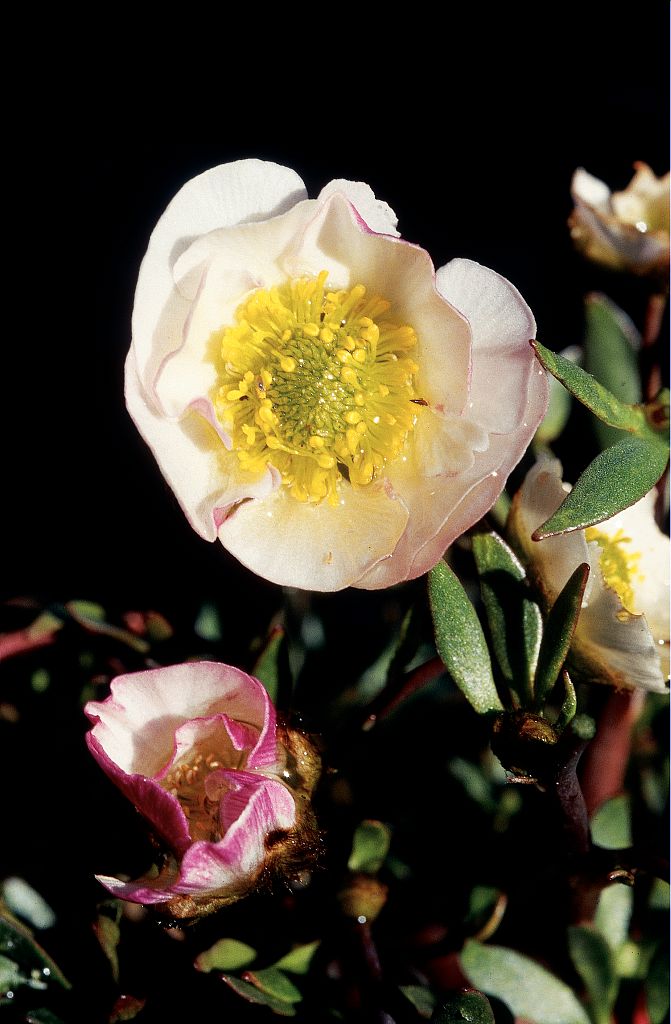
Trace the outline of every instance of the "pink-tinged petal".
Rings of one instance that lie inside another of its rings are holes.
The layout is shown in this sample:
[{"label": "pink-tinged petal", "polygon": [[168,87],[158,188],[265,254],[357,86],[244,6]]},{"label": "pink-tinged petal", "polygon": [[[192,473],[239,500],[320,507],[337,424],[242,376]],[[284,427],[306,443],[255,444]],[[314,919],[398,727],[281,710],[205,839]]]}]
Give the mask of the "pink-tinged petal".
[{"label": "pink-tinged petal", "polygon": [[191,842],[188,822],[177,799],[168,793],[154,780],[138,774],[126,774],[108,755],[100,741],[94,734],[95,729],[86,735],[87,744],[92,755],[110,779],[133,804],[177,853],[181,855]]},{"label": "pink-tinged petal", "polygon": [[179,310],[175,321],[173,311],[166,317],[165,311],[174,290],[172,271],[177,259],[194,239],[216,229],[246,222],[262,221],[284,213],[306,197],[304,183],[294,171],[273,163],[256,160],[242,160],[212,168],[186,183],[173,199],[155,227],[140,269],[133,313],[133,342],[138,373],[143,381],[151,378],[166,355],[180,345],[185,310]]},{"label": "pink-tinged petal", "polygon": [[415,330],[419,339],[413,355],[420,367],[419,386],[422,396],[441,411],[460,413],[467,402],[470,371],[471,332],[465,319],[436,290],[433,265],[427,251],[405,241],[369,231],[349,201],[341,193],[334,193],[318,210],[293,249],[287,253],[284,268],[290,276],[315,275],[326,268],[332,286],[345,288],[364,283],[369,294],[377,294],[392,302],[389,318],[410,324]]},{"label": "pink-tinged petal", "polygon": [[179,876],[173,862],[156,877],[148,876],[127,883],[113,876],[95,875],[96,879],[110,892],[117,898],[147,905],[155,905],[167,902],[176,895],[173,886]]},{"label": "pink-tinged petal", "polygon": [[398,237],[400,233],[396,230],[398,221],[396,214],[386,202],[376,198],[370,186],[365,183],[351,181],[343,179],[335,179],[323,188],[318,197],[318,202],[322,202],[335,193],[340,193],[346,197],[371,231]]},{"label": "pink-tinged petal", "polygon": [[518,425],[523,416],[531,374],[538,365],[528,342],[536,335],[536,324],[530,309],[516,288],[500,275],[470,260],[456,259],[436,271],[436,285],[441,294],[469,321],[473,336],[471,391],[465,414],[492,432],[508,433]]},{"label": "pink-tinged petal", "polygon": [[255,475],[241,471],[237,455],[226,450],[222,441],[205,417],[195,410],[179,421],[166,418],[154,406],[151,399],[142,387],[135,369],[132,350],[126,363],[126,403],[132,418],[155,457],[161,470],[193,528],[203,538],[212,541],[216,539],[218,526],[231,506],[248,498],[266,497],[277,485],[277,477],[270,471]]},{"label": "pink-tinged petal", "polygon": [[357,489],[346,483],[341,487],[338,506],[325,502],[319,504],[298,502],[282,488],[263,501],[242,503],[222,524],[219,531],[220,541],[240,562],[261,576],[278,584],[320,591],[335,591],[356,583],[360,576],[379,561],[391,555],[404,531],[408,518],[407,509],[386,490],[384,482]]},{"label": "pink-tinged petal", "polygon": [[394,488],[408,508],[409,514],[408,526],[391,559],[381,562],[360,579],[356,585],[364,589],[378,589],[422,575],[436,564],[448,546],[486,513],[500,494],[510,473],[521,458],[546,410],[548,387],[545,371],[530,382],[524,418],[516,430],[506,435],[491,434],[488,451],[476,454],[472,466],[464,472],[452,477],[443,476],[425,480],[416,477],[408,466],[394,463],[389,475]]},{"label": "pink-tinged petal", "polygon": [[89,702],[84,710],[94,725],[91,734],[111,761],[127,774],[139,774],[149,777],[157,775],[173,755],[175,731],[185,722],[195,718],[208,718],[222,712],[259,730],[260,738],[256,756],[268,757],[275,730],[274,710],[265,689],[259,681],[236,668],[212,662],[194,662],[120,676],[111,683],[111,696],[104,702]]},{"label": "pink-tinged petal", "polygon": [[316,205],[313,200],[299,203],[286,213],[269,221],[241,225],[214,231],[195,241],[176,263],[174,273],[177,288],[173,297],[178,308],[188,299],[189,315],[184,321],[180,342],[160,364],[151,380],[161,407],[167,416],[179,417],[198,399],[211,394],[217,383],[218,342],[213,336],[224,327],[234,324],[236,311],[242,300],[251,291],[280,284],[285,278],[281,263],[284,252],[313,216]]}]

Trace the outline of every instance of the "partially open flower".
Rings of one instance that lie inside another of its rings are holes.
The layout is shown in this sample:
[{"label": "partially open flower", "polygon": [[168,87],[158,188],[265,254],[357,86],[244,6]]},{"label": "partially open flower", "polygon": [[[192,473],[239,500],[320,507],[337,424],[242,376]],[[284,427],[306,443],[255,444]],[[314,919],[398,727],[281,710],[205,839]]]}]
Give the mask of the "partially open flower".
[{"label": "partially open flower", "polygon": [[111,696],[103,702],[89,702],[84,709],[94,726],[87,736],[88,748],[105,772],[151,824],[168,856],[159,874],[128,883],[109,876],[98,876],[103,885],[120,898],[146,904],[166,904],[168,912],[177,918],[200,915],[241,897],[257,884],[264,871],[281,870],[284,859],[294,871],[302,849],[307,851],[315,839],[309,798],[319,770],[319,761],[308,742],[298,733],[277,727],[274,708],[261,682],[236,668],[212,662],[196,662],[119,676],[112,683]]},{"label": "partially open flower", "polygon": [[280,584],[330,592],[352,585],[375,590],[423,574],[440,558],[446,546],[488,511],[529,443],[547,404],[547,382],[528,343],[535,333],[534,318],[513,285],[470,260],[456,260],[435,272],[427,252],[398,238],[394,212],[364,184],[338,180],[327,185],[316,200],[308,200],[302,180],[289,169],[254,159],[218,166],[185,184],[156,226],[139,275],[133,318],[133,341],[126,368],[127,407],[198,534],[216,540],[256,573]]},{"label": "partially open flower", "polygon": [[572,655],[576,668],[587,679],[629,689],[637,687],[656,692],[667,692],[669,669],[669,538],[659,530],[654,519],[655,490],[617,515],[584,531],[576,531],[534,542],[531,534],[553,514],[564,499],[569,488],[561,481],[561,466],[558,461],[547,459],[538,462],[530,471],[513,501],[508,526],[512,538],[548,608],[552,605],[573,572],[582,563],[589,563],[591,569],[573,642]]},{"label": "partially open flower", "polygon": [[669,267],[669,189],[670,173],[659,179],[645,163],[639,162],[634,165],[636,173],[626,189],[620,192],[612,193],[606,184],[580,168],[574,174],[571,187],[575,208],[569,220],[572,238],[587,258],[614,269],[629,271],[639,275],[666,275]]}]

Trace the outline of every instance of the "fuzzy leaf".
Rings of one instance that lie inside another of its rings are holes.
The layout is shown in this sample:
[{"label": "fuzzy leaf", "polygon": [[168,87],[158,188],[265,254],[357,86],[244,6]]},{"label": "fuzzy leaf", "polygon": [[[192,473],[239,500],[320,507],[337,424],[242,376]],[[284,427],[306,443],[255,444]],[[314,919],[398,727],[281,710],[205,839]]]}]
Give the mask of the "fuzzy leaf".
[{"label": "fuzzy leaf", "polygon": [[[638,366],[637,349],[640,344],[640,338],[634,326],[618,307],[605,296],[593,293],[586,299],[585,369],[591,374],[619,400],[627,404],[637,404],[643,399]],[[619,431],[598,419],[593,421],[595,432],[602,448],[617,442],[621,437]]]},{"label": "fuzzy leaf", "polygon": [[428,574],[428,586],[437,650],[450,675],[477,712],[482,713],[492,710],[503,710],[494,682],[489,654],[483,632],[475,611],[458,579],[444,561],[440,561]]},{"label": "fuzzy leaf", "polygon": [[587,1015],[571,989],[564,983],[531,959],[505,947],[489,946],[470,940],[466,944],[460,956],[461,967],[471,984],[480,989],[488,995],[501,999],[516,1017],[524,1018],[537,1024],[590,1024]]},{"label": "fuzzy leaf", "polygon": [[593,816],[591,823],[591,833],[594,844],[606,849],[622,849],[631,846],[632,841],[631,828],[631,815],[630,800],[627,794],[614,797],[602,804]]},{"label": "fuzzy leaf", "polygon": [[193,965],[202,972],[208,972],[213,970],[224,971],[236,970],[252,963],[256,956],[256,951],[246,944],[235,939],[222,938],[208,949],[197,956]]},{"label": "fuzzy leaf", "polygon": [[555,725],[556,730],[560,735],[574,718],[577,710],[577,695],[573,684],[568,672],[564,669],[562,672],[562,678],[564,685],[565,695]]},{"label": "fuzzy leaf", "polygon": [[221,979],[235,992],[250,1003],[267,1006],[276,1014],[287,1017],[292,1017],[296,1015],[296,1009],[291,1003],[277,998],[242,980],[231,975],[221,974]]},{"label": "fuzzy leaf", "polygon": [[313,958],[320,944],[320,939],[311,943],[297,946],[275,963],[274,967],[296,974],[303,975],[308,973]]},{"label": "fuzzy leaf", "polygon": [[538,710],[543,707],[557,679],[568,654],[582,604],[582,600],[590,569],[588,563],[582,563],[573,573],[558,596],[548,615],[538,657],[538,664],[534,686],[535,705]]},{"label": "fuzzy leaf", "polygon": [[403,985],[398,987],[403,994],[408,999],[418,1012],[419,1016],[426,1019],[430,1019],[435,1007],[435,998],[429,989],[425,987],[416,985]]},{"label": "fuzzy leaf", "polygon": [[381,822],[374,820],[366,820],[359,825],[354,834],[352,849],[348,862],[348,869],[353,872],[363,872],[369,874],[376,874],[382,866],[389,850],[391,835],[390,829]]},{"label": "fuzzy leaf", "polygon": [[481,592],[489,624],[494,651],[505,679],[522,697],[530,695],[542,636],[542,617],[537,604],[529,598],[523,567],[508,545],[494,532],[474,534],[473,539],[473,552],[480,579]]},{"label": "fuzzy leaf", "polygon": [[43,980],[55,981],[66,989],[72,987],[57,965],[34,939],[30,930],[19,922],[0,904],[0,954],[8,956],[28,971],[37,970]]},{"label": "fuzzy leaf", "polygon": [[[546,415],[537,429],[534,440],[536,444],[543,446],[551,445],[561,434],[569,418],[571,410],[571,396],[569,391],[555,378],[551,376],[549,380],[549,400]],[[577,346],[572,346],[562,351],[561,355],[572,362],[579,362],[582,355],[581,349]]]},{"label": "fuzzy leaf", "polygon": [[282,971],[273,966],[260,970],[245,972],[244,980],[248,981],[264,993],[285,1003],[296,1003],[302,1001],[302,993]]},{"label": "fuzzy leaf", "polygon": [[454,995],[436,1011],[431,1020],[434,1024],[495,1024],[495,1018],[489,1001],[482,992],[466,992]]},{"label": "fuzzy leaf", "polygon": [[589,996],[591,1010],[595,1024],[609,1024],[611,1013],[618,991],[618,982],[613,951],[607,941],[596,931],[589,927],[576,926],[568,928],[568,937],[569,951],[575,968],[582,979]]},{"label": "fuzzy leaf", "polygon": [[532,538],[537,541],[546,537],[588,527],[611,517],[635,503],[652,489],[663,473],[669,457],[668,448],[657,438],[624,437],[621,441],[602,452],[592,461],[554,514],[533,533]]}]

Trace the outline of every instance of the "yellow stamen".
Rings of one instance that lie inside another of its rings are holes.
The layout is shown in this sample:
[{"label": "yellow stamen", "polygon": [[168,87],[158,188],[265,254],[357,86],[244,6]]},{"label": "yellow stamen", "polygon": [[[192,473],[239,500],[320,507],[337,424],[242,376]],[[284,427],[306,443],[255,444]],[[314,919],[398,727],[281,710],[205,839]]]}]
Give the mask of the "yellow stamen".
[{"label": "yellow stamen", "polygon": [[618,594],[624,608],[631,613],[636,613],[635,593],[633,584],[644,579],[637,571],[641,556],[640,552],[628,550],[627,545],[631,543],[631,538],[625,535],[623,530],[619,529],[614,535],[610,536],[595,527],[590,527],[585,532],[586,541],[595,541],[601,549],[599,564],[605,583]]}]

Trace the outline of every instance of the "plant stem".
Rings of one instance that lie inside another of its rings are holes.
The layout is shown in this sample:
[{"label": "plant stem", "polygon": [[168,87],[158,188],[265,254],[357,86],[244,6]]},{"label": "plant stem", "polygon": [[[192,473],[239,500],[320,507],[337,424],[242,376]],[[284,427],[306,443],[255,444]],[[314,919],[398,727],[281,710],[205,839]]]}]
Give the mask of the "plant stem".
[{"label": "plant stem", "polygon": [[656,397],[662,385],[658,343],[667,302],[667,295],[659,293],[653,293],[648,300],[642,337],[642,347],[641,358],[644,389],[644,401],[651,401]]},{"label": "plant stem", "polygon": [[591,843],[588,814],[584,796],[577,775],[577,765],[588,742],[571,732],[552,781],[553,791],[561,811],[564,836],[568,854],[585,855],[590,851]]},{"label": "plant stem", "polygon": [[631,750],[632,732],[645,700],[645,693],[641,690],[628,691],[614,691],[609,694],[600,716],[597,731],[586,754],[582,774],[582,788],[589,817],[607,800],[617,795],[622,791]]}]

